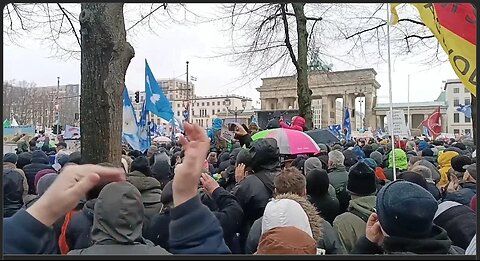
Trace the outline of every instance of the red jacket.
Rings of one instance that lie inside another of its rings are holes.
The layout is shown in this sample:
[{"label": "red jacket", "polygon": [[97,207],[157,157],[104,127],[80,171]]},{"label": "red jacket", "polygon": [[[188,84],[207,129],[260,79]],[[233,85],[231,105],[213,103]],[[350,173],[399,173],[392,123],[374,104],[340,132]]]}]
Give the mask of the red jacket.
[{"label": "red jacket", "polygon": [[299,116],[296,116],[292,118],[292,121],[291,126],[290,126],[282,121],[279,122],[281,127],[284,128],[297,130],[302,131],[304,130],[305,123],[305,119],[303,117]]}]

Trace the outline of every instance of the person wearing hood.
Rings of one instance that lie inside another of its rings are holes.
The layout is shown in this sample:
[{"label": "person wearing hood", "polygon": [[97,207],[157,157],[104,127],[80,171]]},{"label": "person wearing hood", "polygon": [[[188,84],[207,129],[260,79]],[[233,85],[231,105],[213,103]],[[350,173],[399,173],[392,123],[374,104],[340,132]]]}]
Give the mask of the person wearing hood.
[{"label": "person wearing hood", "polygon": [[438,158],[438,162],[440,170],[440,179],[438,183],[439,186],[443,186],[447,185],[448,181],[448,179],[447,175],[449,171],[451,168],[451,161],[453,157],[460,155],[456,152],[452,151],[444,151]]},{"label": "person wearing hood", "polygon": [[380,152],[376,151],[373,151],[370,155],[370,159],[372,159],[375,161],[376,165],[375,169],[374,167],[375,174],[378,180],[382,182],[386,182],[387,180],[383,167],[383,156]]},{"label": "person wearing hood", "polygon": [[22,175],[18,172],[12,169],[5,169],[4,167],[3,172],[3,217],[10,217],[14,215],[18,211],[22,208],[23,204],[23,179]]},{"label": "person wearing hood", "polygon": [[348,179],[348,173],[344,164],[345,160],[344,154],[338,151],[334,150],[329,153],[329,158],[328,165],[329,167],[328,172],[329,170],[328,176],[330,184],[335,188],[336,196],[340,204],[339,213],[340,214],[346,211],[350,200],[350,196],[346,191]]},{"label": "person wearing hood", "polygon": [[127,182],[114,182],[105,186],[100,193],[94,208],[94,218],[91,236],[93,241],[93,245],[87,248],[69,251],[68,255],[106,255],[110,254],[123,255],[164,255],[169,254],[163,247],[156,246],[150,241],[145,239],[142,235],[144,215],[144,205],[143,205],[140,192],[131,184]]},{"label": "person wearing hood", "polygon": [[242,207],[244,214],[240,231],[240,246],[243,252],[245,248],[245,243],[251,226],[258,218],[262,216],[266,205],[273,194],[274,189],[273,182],[274,176],[280,172],[279,150],[276,140],[271,138],[265,138],[254,141],[251,145],[250,152],[252,160],[251,168],[254,174],[246,176],[233,190],[233,193]]},{"label": "person wearing hood", "polygon": [[[228,165],[225,170],[221,173],[221,177],[218,181],[221,187],[230,192],[234,189],[236,185],[235,172],[236,166],[238,166],[237,161],[238,155],[240,155],[240,152],[244,152],[242,154],[249,151],[242,148],[236,148],[232,150],[230,154],[226,154],[230,156],[226,162]],[[248,167],[250,167],[250,165],[246,162],[243,163],[247,163]],[[250,162],[250,159],[246,161]]]},{"label": "person wearing hood", "polygon": [[[151,162],[150,170],[151,176],[157,180],[160,184],[160,189],[163,189],[167,182],[171,180],[173,176],[173,172],[172,167],[170,162],[170,158],[167,153],[163,150],[161,150],[161,151],[153,156],[150,162]],[[181,163],[181,158],[180,161],[176,164]],[[132,163],[133,165],[133,160]]]},{"label": "person wearing hood", "polygon": [[[130,170],[131,172],[127,174],[127,182],[131,183],[134,186],[140,191],[146,220],[146,224],[155,214],[159,214],[162,207],[161,199],[160,201],[162,191],[160,182],[156,179],[152,177],[147,158],[142,156],[135,159],[132,163],[131,169]],[[144,227],[147,228],[148,224]]]},{"label": "person wearing hood", "polygon": [[22,185],[23,183],[23,198],[25,199],[26,195],[27,197],[28,191],[29,189],[28,184],[24,171],[16,166],[17,163],[19,158],[17,154],[13,153],[6,153],[3,158],[3,169],[15,170],[16,171],[22,176],[23,180]]},{"label": "person wearing hood", "polygon": [[308,199],[316,208],[321,217],[322,217],[331,224],[339,212],[339,200],[335,197],[331,197],[328,192],[329,185],[329,179],[328,175],[326,171],[322,169],[316,169],[309,171],[306,177],[306,187]]},{"label": "person wearing hood", "polygon": [[397,177],[402,172],[407,170],[408,166],[407,157],[405,151],[401,150],[403,149],[395,149],[394,152],[392,150],[388,155],[388,168],[384,168],[385,175],[388,180],[392,181],[394,180],[393,173],[393,154],[395,154],[395,163],[396,173]]},{"label": "person wearing hood", "polygon": [[19,154],[18,155],[18,159],[16,165],[17,168],[23,170],[23,167],[31,163],[32,155],[32,153],[30,152],[23,152]]},{"label": "person wearing hood", "polygon": [[440,203],[436,212],[433,220],[434,224],[446,230],[448,237],[452,240],[452,244],[461,248],[466,249],[475,235],[476,225],[476,220],[477,220],[475,212],[469,207],[461,204],[457,202],[449,201],[445,201]]},{"label": "person wearing hood", "polygon": [[375,194],[377,190],[375,173],[370,167],[363,162],[359,162],[351,168],[348,177],[347,190],[351,196],[351,199],[347,211],[341,215],[337,216],[333,222],[333,227],[337,234],[340,241],[348,253],[350,253],[355,245],[356,241],[365,233],[365,228],[368,218],[371,213],[375,212],[375,202],[376,198]]},{"label": "person wearing hood", "polygon": [[31,163],[23,167],[23,171],[25,172],[25,176],[26,176],[29,188],[28,194],[34,195],[36,194],[34,181],[35,179],[35,175],[40,171],[46,169],[51,169],[47,155],[42,151],[33,151],[32,156]]},{"label": "person wearing hood", "polygon": [[441,196],[440,192],[435,183],[432,177],[432,173],[430,169],[429,168],[422,165],[416,165],[412,167],[410,171],[414,172],[424,177],[426,182],[426,189],[433,195],[436,200],[440,200]]},{"label": "person wearing hood", "polygon": [[[325,250],[326,254],[344,254],[345,252],[339,241],[331,224],[321,217],[317,212],[316,208],[307,199],[306,178],[294,168],[289,168],[281,171],[274,179],[275,189],[275,199],[287,198],[295,201],[302,206],[303,209],[311,221],[312,229],[320,228],[321,235],[318,239],[317,244],[318,247]],[[263,216],[254,222],[248,235],[246,247],[246,254],[252,254],[256,252],[262,235],[262,230]]]},{"label": "person wearing hood", "polygon": [[[315,169],[320,170],[324,169],[322,161],[317,157],[311,157],[307,159],[304,164],[303,173],[305,176],[308,175],[309,172]],[[331,197],[336,198],[336,192],[334,187],[330,184],[328,186],[328,193]],[[326,161],[328,162],[328,155],[324,155],[326,156]],[[328,167],[328,163],[326,164]]]},{"label": "person wearing hood", "polygon": [[427,148],[423,150],[422,149],[421,154],[420,152],[422,158],[434,164],[437,162],[437,158],[438,157],[434,156],[434,152],[431,148]]},{"label": "person wearing hood", "polygon": [[294,116],[292,119],[291,125],[286,124],[283,120],[282,118],[279,122],[281,128],[294,129],[292,130],[304,131],[306,122],[304,118],[300,116]]},{"label": "person wearing hood", "polygon": [[261,235],[260,241],[258,247],[257,254],[305,254],[314,255],[318,252],[326,253],[324,249],[317,251],[317,243],[321,235],[321,229],[318,215],[308,215],[302,205],[297,200],[301,201],[306,200],[294,194],[284,194],[278,196],[267,204],[264,215],[262,220]]},{"label": "person wearing hood", "polygon": [[58,175],[56,172],[49,172],[44,175],[40,178],[36,184],[36,187],[37,195],[27,201],[24,201],[24,207],[27,208],[33,205],[45,192],[48,188],[54,181]]},{"label": "person wearing hood", "polygon": [[376,203],[376,213],[372,213],[368,219],[365,231],[365,235],[358,240],[351,254],[446,254],[463,254],[463,250],[453,246],[445,230],[433,223],[434,215],[438,208],[437,202],[428,191],[416,184],[402,180],[398,180],[388,184],[381,189],[377,196]]}]

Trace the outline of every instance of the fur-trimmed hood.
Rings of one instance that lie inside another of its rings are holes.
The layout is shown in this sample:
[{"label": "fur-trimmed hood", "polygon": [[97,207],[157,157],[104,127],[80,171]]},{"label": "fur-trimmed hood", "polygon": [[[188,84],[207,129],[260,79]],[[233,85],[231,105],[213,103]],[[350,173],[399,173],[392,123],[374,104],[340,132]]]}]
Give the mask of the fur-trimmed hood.
[{"label": "fur-trimmed hood", "polygon": [[313,237],[317,243],[322,236],[322,218],[318,215],[317,210],[306,198],[291,193],[287,193],[285,194],[278,195],[274,198],[278,200],[281,199],[288,199],[293,200],[300,204],[300,205],[303,209],[307,215],[310,225],[310,227],[312,231]]}]

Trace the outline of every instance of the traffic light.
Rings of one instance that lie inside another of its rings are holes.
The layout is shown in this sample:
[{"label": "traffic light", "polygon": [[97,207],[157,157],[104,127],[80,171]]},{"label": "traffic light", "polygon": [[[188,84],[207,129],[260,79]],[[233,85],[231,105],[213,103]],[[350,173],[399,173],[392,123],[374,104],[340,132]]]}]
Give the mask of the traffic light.
[{"label": "traffic light", "polygon": [[139,103],[140,98],[139,95],[139,91],[136,91],[135,94],[135,102],[138,103]]}]

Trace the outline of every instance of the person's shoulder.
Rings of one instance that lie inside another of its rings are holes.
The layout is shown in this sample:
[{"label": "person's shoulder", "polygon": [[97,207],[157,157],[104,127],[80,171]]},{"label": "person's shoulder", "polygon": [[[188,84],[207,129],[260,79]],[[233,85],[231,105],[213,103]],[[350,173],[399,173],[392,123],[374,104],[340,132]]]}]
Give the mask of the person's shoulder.
[{"label": "person's shoulder", "polygon": [[356,216],[353,214],[349,212],[344,212],[336,217],[333,222],[333,226],[339,226],[352,225],[351,222]]}]

